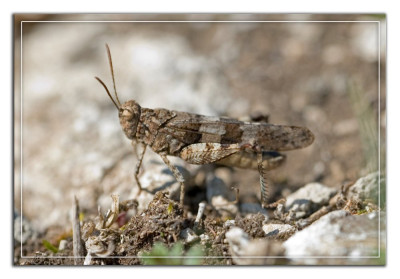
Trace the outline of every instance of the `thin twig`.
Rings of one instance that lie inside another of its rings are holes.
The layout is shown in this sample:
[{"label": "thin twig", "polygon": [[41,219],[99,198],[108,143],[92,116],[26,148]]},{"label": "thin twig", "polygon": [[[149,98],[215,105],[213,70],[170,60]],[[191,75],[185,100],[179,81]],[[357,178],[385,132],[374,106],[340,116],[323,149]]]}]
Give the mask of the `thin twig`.
[{"label": "thin twig", "polygon": [[79,209],[79,204],[78,200],[75,195],[74,200],[72,215],[73,238],[73,246],[74,264],[77,265],[81,265],[82,263],[82,257],[84,257],[84,248],[82,244],[81,234],[80,230]]}]

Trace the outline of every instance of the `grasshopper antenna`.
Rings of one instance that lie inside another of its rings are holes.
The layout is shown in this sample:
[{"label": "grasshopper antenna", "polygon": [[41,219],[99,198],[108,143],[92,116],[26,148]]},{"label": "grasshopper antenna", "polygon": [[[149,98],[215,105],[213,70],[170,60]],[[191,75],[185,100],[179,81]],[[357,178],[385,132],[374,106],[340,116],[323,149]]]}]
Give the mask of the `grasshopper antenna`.
[{"label": "grasshopper antenna", "polygon": [[99,77],[95,76],[95,79],[103,86],[107,93],[110,98],[118,110],[119,108],[120,110],[121,104],[117,94],[115,81],[113,67],[112,61],[111,54],[108,44],[105,44],[108,56],[111,73],[113,82],[114,92],[116,99],[117,102],[116,103],[110,92],[105,84]]},{"label": "grasshopper antenna", "polygon": [[118,106],[112,97],[107,87],[104,83],[99,77],[95,76],[95,78],[105,89],[108,95],[118,110],[119,110],[120,107]]},{"label": "grasshopper antenna", "polygon": [[116,99],[116,100],[119,105],[120,108],[121,106],[121,104],[118,97],[117,93],[115,80],[114,75],[113,65],[112,63],[111,52],[109,47],[108,44],[105,44],[107,51],[109,62],[112,78],[113,82],[114,92]]}]

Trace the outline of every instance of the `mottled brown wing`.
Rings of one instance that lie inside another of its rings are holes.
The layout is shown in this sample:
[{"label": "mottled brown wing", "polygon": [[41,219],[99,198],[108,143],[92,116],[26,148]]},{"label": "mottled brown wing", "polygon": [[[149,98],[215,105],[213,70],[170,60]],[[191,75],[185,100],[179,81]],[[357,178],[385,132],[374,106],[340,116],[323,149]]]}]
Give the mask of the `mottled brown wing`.
[{"label": "mottled brown wing", "polygon": [[283,151],[301,148],[308,146],[313,142],[314,136],[311,131],[304,127],[277,125],[262,123],[244,122],[229,118],[210,117],[182,112],[175,112],[176,116],[167,123],[164,127],[164,131],[180,141],[187,144],[203,143],[239,144],[246,149],[252,149],[257,146],[264,151]]}]

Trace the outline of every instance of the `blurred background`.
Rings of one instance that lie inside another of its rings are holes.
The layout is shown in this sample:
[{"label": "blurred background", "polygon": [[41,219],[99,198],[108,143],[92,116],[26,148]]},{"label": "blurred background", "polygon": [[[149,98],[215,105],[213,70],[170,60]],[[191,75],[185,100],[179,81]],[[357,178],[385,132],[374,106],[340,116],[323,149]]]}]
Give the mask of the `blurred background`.
[{"label": "blurred background", "polygon": [[[328,186],[339,189],[342,184],[375,170],[385,171],[386,65],[386,50],[385,17],[381,15],[265,15],[260,14],[212,15],[169,15],[133,14],[105,15],[100,14],[40,15],[15,15],[15,81],[14,88],[15,208],[31,221],[36,230],[42,231],[52,226],[66,224],[74,195],[79,198],[81,209],[96,212],[98,204],[110,204],[110,194],[119,194],[121,200],[132,198],[134,185],[133,171],[137,161],[130,143],[121,130],[116,109],[94,76],[99,76],[111,89],[112,83],[104,44],[108,43],[111,49],[118,92],[121,103],[134,98],[142,107],[155,108],[159,107],[202,114],[239,118],[259,112],[268,115],[270,123],[308,127],[315,134],[315,142],[305,149],[286,152],[287,160],[284,166],[269,172],[272,184],[272,196],[284,196],[309,182],[318,181]],[[235,169],[233,175],[243,200],[259,197],[259,177],[257,172]],[[154,154],[147,155],[150,159],[159,160]]]}]

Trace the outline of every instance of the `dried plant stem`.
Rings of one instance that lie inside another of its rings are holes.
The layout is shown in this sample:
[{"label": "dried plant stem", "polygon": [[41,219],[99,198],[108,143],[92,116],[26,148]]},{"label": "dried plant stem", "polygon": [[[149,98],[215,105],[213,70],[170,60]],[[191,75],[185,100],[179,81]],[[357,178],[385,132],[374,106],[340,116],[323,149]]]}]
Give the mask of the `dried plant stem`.
[{"label": "dried plant stem", "polygon": [[72,210],[72,216],[73,238],[73,246],[74,264],[77,265],[81,265],[82,263],[82,257],[84,257],[84,248],[82,244],[80,228],[79,211],[79,204],[78,200],[75,195],[74,200],[74,202]]},{"label": "dried plant stem", "polygon": [[199,203],[199,205],[198,211],[194,224],[194,229],[197,229],[200,223],[200,221],[204,213],[205,208],[206,204],[203,202]]}]

